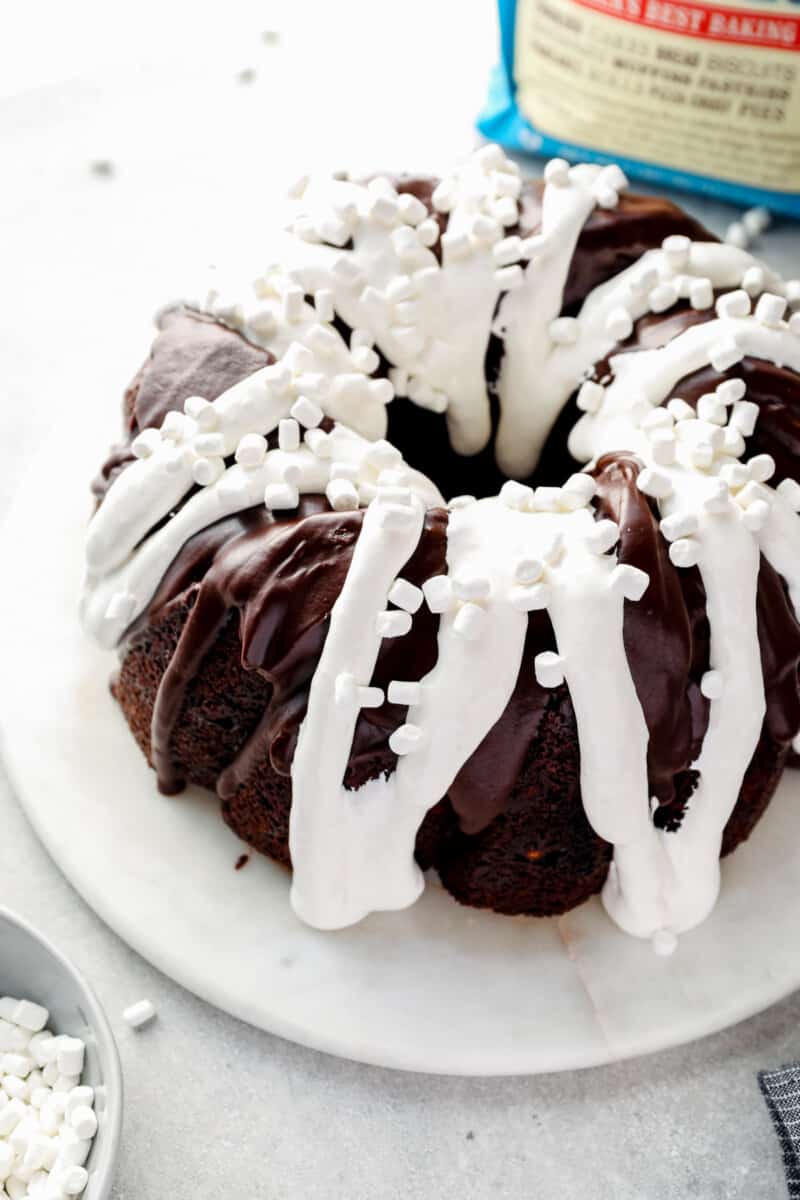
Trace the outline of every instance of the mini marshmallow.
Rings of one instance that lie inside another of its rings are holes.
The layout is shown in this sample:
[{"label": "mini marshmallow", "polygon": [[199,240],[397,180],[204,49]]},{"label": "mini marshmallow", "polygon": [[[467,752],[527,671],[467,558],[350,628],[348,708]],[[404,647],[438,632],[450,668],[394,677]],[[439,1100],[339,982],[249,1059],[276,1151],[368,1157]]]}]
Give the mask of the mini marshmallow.
[{"label": "mini marshmallow", "polygon": [[307,397],[301,394],[292,406],[290,410],[291,415],[295,420],[308,429],[316,428],[322,422],[324,414],[321,408]]},{"label": "mini marshmallow", "polygon": [[750,475],[747,468],[744,464],[737,462],[725,464],[720,470],[719,475],[733,491],[744,487],[750,479]]},{"label": "mini marshmallow", "polygon": [[690,405],[680,398],[673,398],[667,402],[666,408],[669,413],[677,423],[693,419],[695,415],[694,411]]},{"label": "mini marshmallow", "polygon": [[558,188],[568,186],[570,181],[569,172],[569,165],[567,161],[562,158],[554,158],[547,162],[544,168],[544,178],[546,183]]},{"label": "mini marshmallow", "polygon": [[741,514],[741,520],[745,527],[752,532],[757,532],[763,528],[770,515],[770,506],[765,500],[756,500],[745,508]]},{"label": "mini marshmallow", "polygon": [[335,330],[331,329],[326,325],[313,325],[306,335],[306,342],[316,352],[324,356],[335,354],[342,345],[342,339]]},{"label": "mini marshmallow", "polygon": [[384,693],[382,689],[374,686],[359,686],[355,688],[355,698],[360,708],[378,708],[382,706],[384,702]]},{"label": "mini marshmallow", "polygon": [[403,756],[420,749],[425,740],[423,730],[414,724],[404,724],[394,731],[389,738],[389,747],[397,756]]},{"label": "mini marshmallow", "polygon": [[753,457],[746,463],[750,477],[757,482],[764,483],[774,475],[776,468],[775,460],[770,454],[761,454]]},{"label": "mini marshmallow", "polygon": [[89,1177],[85,1167],[73,1164],[66,1167],[61,1174],[61,1187],[64,1193],[68,1196],[75,1196],[83,1192],[87,1185]]},{"label": "mini marshmallow", "polygon": [[192,465],[192,476],[195,482],[204,487],[211,486],[217,482],[225,472],[225,464],[223,458],[200,457]]},{"label": "mini marshmallow", "polygon": [[389,469],[396,467],[402,463],[402,455],[393,445],[384,439],[379,439],[372,443],[367,453],[366,461],[378,470]]},{"label": "mini marshmallow", "polygon": [[585,381],[579,389],[576,401],[578,407],[583,411],[589,413],[596,413],[600,408],[603,402],[605,392],[603,387],[597,383],[592,381]]},{"label": "mini marshmallow", "polygon": [[375,622],[375,628],[379,637],[384,638],[402,637],[409,633],[412,627],[412,619],[410,614],[402,610],[385,610],[377,615]]},{"label": "mini marshmallow", "polygon": [[648,588],[650,581],[650,577],[648,573],[629,564],[618,564],[612,571],[609,577],[609,585],[612,590],[621,595],[626,599],[635,602],[640,600]]},{"label": "mini marshmallow", "polygon": [[652,311],[656,313],[660,313],[665,311],[677,303],[679,298],[677,285],[672,281],[663,281],[656,286],[649,294],[648,299],[649,306]]},{"label": "mini marshmallow", "polygon": [[267,452],[267,440],[259,434],[250,433],[245,435],[240,439],[235,452],[235,459],[237,463],[246,468],[254,468],[260,466],[263,462]]},{"label": "mini marshmallow", "polygon": [[549,328],[549,333],[552,341],[557,344],[572,344],[577,341],[579,334],[579,324],[576,318],[568,317],[561,317],[551,321]]},{"label": "mini marshmallow", "polygon": [[296,489],[290,484],[273,483],[266,486],[264,494],[264,502],[267,508],[274,511],[289,510],[296,508],[299,502],[299,495]]},{"label": "mini marshmallow", "polygon": [[683,235],[670,235],[663,240],[662,249],[670,267],[674,271],[683,271],[688,267],[691,248],[691,240]]},{"label": "mini marshmallow", "polygon": [[676,567],[688,568],[695,565],[699,561],[700,551],[699,543],[695,539],[688,537],[680,537],[670,544],[669,555],[670,559]]},{"label": "mini marshmallow", "polygon": [[332,321],[335,315],[334,302],[334,294],[330,289],[322,288],[314,291],[314,305],[317,315],[321,321],[328,322]]},{"label": "mini marshmallow", "polygon": [[413,614],[417,612],[424,600],[424,593],[419,587],[402,578],[398,578],[392,585],[388,594],[389,601],[408,613]]},{"label": "mini marshmallow", "polygon": [[517,236],[510,236],[495,244],[492,251],[494,263],[498,267],[508,266],[518,262],[521,255],[521,239]]},{"label": "mini marshmallow", "polygon": [[698,517],[693,513],[689,512],[678,512],[662,519],[660,523],[660,530],[667,541],[673,542],[681,538],[686,538],[697,532],[699,527]]},{"label": "mini marshmallow", "polygon": [[669,475],[654,468],[644,468],[637,477],[637,485],[640,491],[649,496],[659,499],[665,498],[672,494],[673,485]]},{"label": "mini marshmallow", "polygon": [[633,318],[626,308],[619,306],[611,311],[607,318],[605,327],[607,332],[619,342],[629,337],[633,330]]},{"label": "mini marshmallow", "polygon": [[76,1107],[83,1106],[93,1107],[94,1103],[94,1089],[87,1085],[78,1085],[68,1094],[65,1112],[65,1116],[68,1122],[73,1112]]},{"label": "mini marshmallow", "polygon": [[[519,264],[510,265],[495,270],[493,277],[498,288],[505,291],[509,291],[521,287],[524,282],[524,272]],[[554,341],[558,340],[553,334],[552,322],[551,327],[551,335]]]},{"label": "mini marshmallow", "polygon": [[509,598],[512,607],[519,611],[526,612],[541,610],[548,607],[551,597],[551,588],[545,583],[535,583],[530,586],[517,586],[512,589]]},{"label": "mini marshmallow", "polygon": [[96,1133],[98,1125],[97,1118],[92,1108],[87,1105],[79,1105],[73,1110],[69,1124],[80,1140],[91,1140]]},{"label": "mini marshmallow", "polygon": [[712,700],[719,699],[723,692],[723,678],[721,673],[716,670],[710,670],[703,674],[700,684],[700,690],[705,697]]},{"label": "mini marshmallow", "polygon": [[492,210],[494,214],[503,226],[507,227],[512,226],[517,223],[518,217],[518,208],[516,202],[512,196],[504,196],[492,205]]},{"label": "mini marshmallow", "polygon": [[793,479],[787,478],[777,485],[776,492],[795,512],[800,512],[800,483]]},{"label": "mini marshmallow", "polygon": [[138,459],[144,459],[149,457],[159,449],[162,443],[161,433],[157,429],[148,428],[139,433],[133,440],[131,444],[131,453]]},{"label": "mini marshmallow", "polygon": [[730,497],[728,485],[722,478],[717,478],[712,483],[710,488],[703,500],[703,507],[705,511],[714,514],[723,514],[730,511]]},{"label": "mini marshmallow", "polygon": [[755,309],[755,319],[765,326],[778,328],[782,322],[787,305],[787,301],[784,297],[765,292],[760,298]]},{"label": "mini marshmallow", "polygon": [[5,1075],[16,1076],[20,1078],[26,1078],[34,1066],[34,1061],[26,1055],[10,1053],[4,1055],[0,1063],[0,1069]]},{"label": "mini marshmallow", "polygon": [[583,472],[577,472],[570,476],[562,486],[562,491],[573,493],[580,497],[583,504],[588,504],[596,493],[596,484],[593,478],[589,475]]},{"label": "mini marshmallow", "polygon": [[162,421],[161,430],[162,437],[175,441],[181,441],[186,434],[188,427],[187,420],[184,415],[176,411],[169,411]]},{"label": "mini marshmallow", "polygon": [[445,262],[448,263],[466,258],[472,253],[473,248],[471,238],[467,232],[445,232],[440,240]]},{"label": "mini marshmallow", "polygon": [[460,607],[453,621],[453,632],[458,636],[467,640],[475,640],[483,633],[487,620],[487,615],[484,609],[472,602],[467,602]]},{"label": "mini marshmallow", "polygon": [[716,387],[715,392],[720,401],[725,405],[729,406],[742,399],[746,393],[746,385],[744,380],[739,378],[733,378],[724,381]]},{"label": "mini marshmallow", "polygon": [[657,465],[666,466],[671,465],[675,462],[676,454],[676,440],[674,434],[669,430],[663,428],[654,430],[650,437],[652,459]]},{"label": "mini marshmallow", "polygon": [[82,1165],[86,1162],[91,1145],[91,1141],[80,1138],[70,1124],[65,1124],[59,1132],[58,1138],[60,1147],[57,1159],[62,1163],[68,1165]]},{"label": "mini marshmallow", "polygon": [[698,440],[691,449],[689,455],[692,465],[698,469],[703,470],[709,470],[713,464],[714,456],[715,452],[713,443],[709,440]]},{"label": "mini marshmallow", "polygon": [[745,227],[742,222],[732,222],[727,228],[724,239],[726,243],[741,249],[746,249],[750,241],[750,237]]},{"label": "mini marshmallow", "polygon": [[602,519],[595,522],[591,530],[586,535],[585,540],[590,549],[597,554],[605,554],[619,541],[620,532],[618,524],[610,519]]},{"label": "mini marshmallow", "polygon": [[689,287],[689,298],[691,307],[697,311],[702,311],[711,307],[714,299],[713,292],[713,288],[710,279],[706,278],[696,278],[691,281]]},{"label": "mini marshmallow", "polygon": [[344,511],[355,510],[359,508],[360,502],[358,489],[350,479],[342,478],[332,478],[324,491],[332,509],[336,511]]},{"label": "mini marshmallow", "polygon": [[741,400],[734,403],[733,410],[729,419],[729,427],[744,437],[748,437],[753,434],[759,414],[759,406],[753,402]]},{"label": "mini marshmallow", "polygon": [[311,428],[306,431],[304,435],[304,441],[315,456],[323,460],[328,460],[332,457],[333,451],[333,440],[329,434],[317,428]]},{"label": "mini marshmallow", "polygon": [[475,577],[456,577],[451,580],[454,594],[460,601],[483,601],[489,598],[491,590],[491,581],[485,577],[473,576]]},{"label": "mini marshmallow", "polygon": [[433,217],[426,217],[425,220],[419,222],[416,227],[415,232],[417,237],[423,246],[435,246],[439,240],[439,222]]},{"label": "mini marshmallow", "polygon": [[544,571],[544,565],[541,560],[534,558],[519,560],[514,569],[514,578],[517,583],[526,584],[531,584],[536,582],[541,578]]},{"label": "mini marshmallow", "polygon": [[742,289],[723,294],[716,300],[716,310],[719,318],[740,318],[749,315],[751,308],[751,300],[749,294]]},{"label": "mini marshmallow", "polygon": [[47,1009],[29,1000],[19,1000],[9,1019],[15,1025],[22,1025],[24,1030],[28,1030],[32,1033],[40,1033],[47,1024],[50,1015]]},{"label": "mini marshmallow", "polygon": [[528,511],[532,507],[534,495],[533,489],[516,481],[510,480],[504,483],[499,494],[500,500],[510,508],[520,511]]},{"label": "mini marshmallow", "polygon": [[83,1069],[85,1048],[83,1041],[77,1038],[61,1037],[59,1041],[59,1047],[57,1057],[57,1062],[60,1075],[80,1075]]},{"label": "mini marshmallow", "polygon": [[422,694],[422,685],[418,682],[394,680],[389,683],[387,697],[390,703],[405,706],[413,706],[420,702]]},{"label": "mini marshmallow", "polygon": [[765,231],[771,223],[771,215],[768,209],[762,206],[747,209],[742,216],[741,223],[750,237],[755,238]]},{"label": "mini marshmallow", "polygon": [[768,503],[771,501],[771,491],[760,482],[751,479],[739,492],[737,496],[737,500],[740,505],[745,508],[756,501],[762,500]]},{"label": "mini marshmallow", "polygon": [[742,287],[751,297],[760,294],[764,287],[765,281],[765,276],[762,268],[754,265],[746,269],[742,277]]},{"label": "mini marshmallow", "polygon": [[398,211],[401,217],[406,223],[417,226],[427,217],[428,211],[425,205],[416,197],[409,193],[403,193],[398,197],[397,206]]},{"label": "mini marshmallow", "polygon": [[560,686],[564,681],[564,658],[553,651],[545,651],[536,655],[534,661],[534,669],[536,680],[542,688],[552,688]]},{"label": "mini marshmallow", "polygon": [[723,372],[741,361],[744,356],[744,352],[733,337],[726,337],[713,345],[709,351],[709,363],[716,371]]},{"label": "mini marshmallow", "polygon": [[697,414],[699,419],[705,421],[722,426],[727,422],[727,411],[725,405],[716,392],[703,394],[699,398],[697,404]]}]

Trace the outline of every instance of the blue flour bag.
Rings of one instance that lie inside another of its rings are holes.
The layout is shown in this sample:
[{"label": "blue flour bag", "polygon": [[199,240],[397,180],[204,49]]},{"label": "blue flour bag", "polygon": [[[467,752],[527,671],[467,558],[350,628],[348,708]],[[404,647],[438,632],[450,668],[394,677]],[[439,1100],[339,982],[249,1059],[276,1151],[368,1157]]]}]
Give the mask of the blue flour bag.
[{"label": "blue flour bag", "polygon": [[776,212],[800,218],[800,0],[520,0],[499,0],[501,59],[492,76],[487,104],[477,123],[482,134],[508,148],[575,160],[619,163],[628,175],[654,183],[697,191],[746,206],[762,205]]}]

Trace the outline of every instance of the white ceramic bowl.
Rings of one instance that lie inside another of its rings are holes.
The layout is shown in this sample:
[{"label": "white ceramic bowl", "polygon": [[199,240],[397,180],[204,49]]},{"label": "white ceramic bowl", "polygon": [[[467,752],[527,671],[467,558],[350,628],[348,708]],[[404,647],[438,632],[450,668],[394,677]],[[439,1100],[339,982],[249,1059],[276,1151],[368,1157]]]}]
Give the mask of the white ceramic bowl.
[{"label": "white ceramic bowl", "polygon": [[107,1200],[111,1191],[120,1142],[123,1102],[122,1075],[117,1047],[108,1021],[90,986],[61,953],[23,920],[6,909],[0,907],[0,994],[28,998],[47,1007],[51,1014],[49,1027],[55,1032],[80,1037],[87,1046],[82,1082],[94,1087],[98,1129],[86,1166],[90,1178],[82,1200]]}]

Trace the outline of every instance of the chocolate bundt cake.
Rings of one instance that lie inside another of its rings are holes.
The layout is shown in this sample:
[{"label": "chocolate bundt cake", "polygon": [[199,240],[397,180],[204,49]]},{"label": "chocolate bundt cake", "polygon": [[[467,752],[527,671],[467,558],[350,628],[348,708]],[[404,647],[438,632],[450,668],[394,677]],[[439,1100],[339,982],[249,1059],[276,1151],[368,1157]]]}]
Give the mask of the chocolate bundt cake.
[{"label": "chocolate bundt cake", "polygon": [[525,180],[496,146],[483,147],[449,177],[303,180],[293,189],[296,212],[281,263],[241,286],[234,280],[162,312],[152,352],[125,394],[125,435],[94,482],[98,508],[89,526],[84,617],[90,632],[121,655],[112,691],[167,795],[193,783],[218,792],[225,821],[249,845],[293,869],[292,904],[306,922],[329,929],[414,902],[431,867],[458,902],[510,914],[557,915],[601,890],[608,911],[624,930],[665,943],[709,914],[719,890],[719,858],[747,838],[770,800],[800,729],[800,484],[800,312],[800,283],[785,284],[743,250],[721,244],[671,202],[629,194],[619,168],[549,163],[543,183]]}]

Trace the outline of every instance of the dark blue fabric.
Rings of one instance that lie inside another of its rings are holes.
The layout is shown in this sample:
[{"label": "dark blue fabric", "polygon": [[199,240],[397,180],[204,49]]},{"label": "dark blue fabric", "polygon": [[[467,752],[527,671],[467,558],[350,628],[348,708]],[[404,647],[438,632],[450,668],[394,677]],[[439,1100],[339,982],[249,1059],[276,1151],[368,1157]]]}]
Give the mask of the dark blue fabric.
[{"label": "dark blue fabric", "polygon": [[800,1064],[791,1064],[776,1070],[761,1072],[758,1077],[760,1087],[774,1124],[782,1152],[790,1200],[800,1200]]}]

